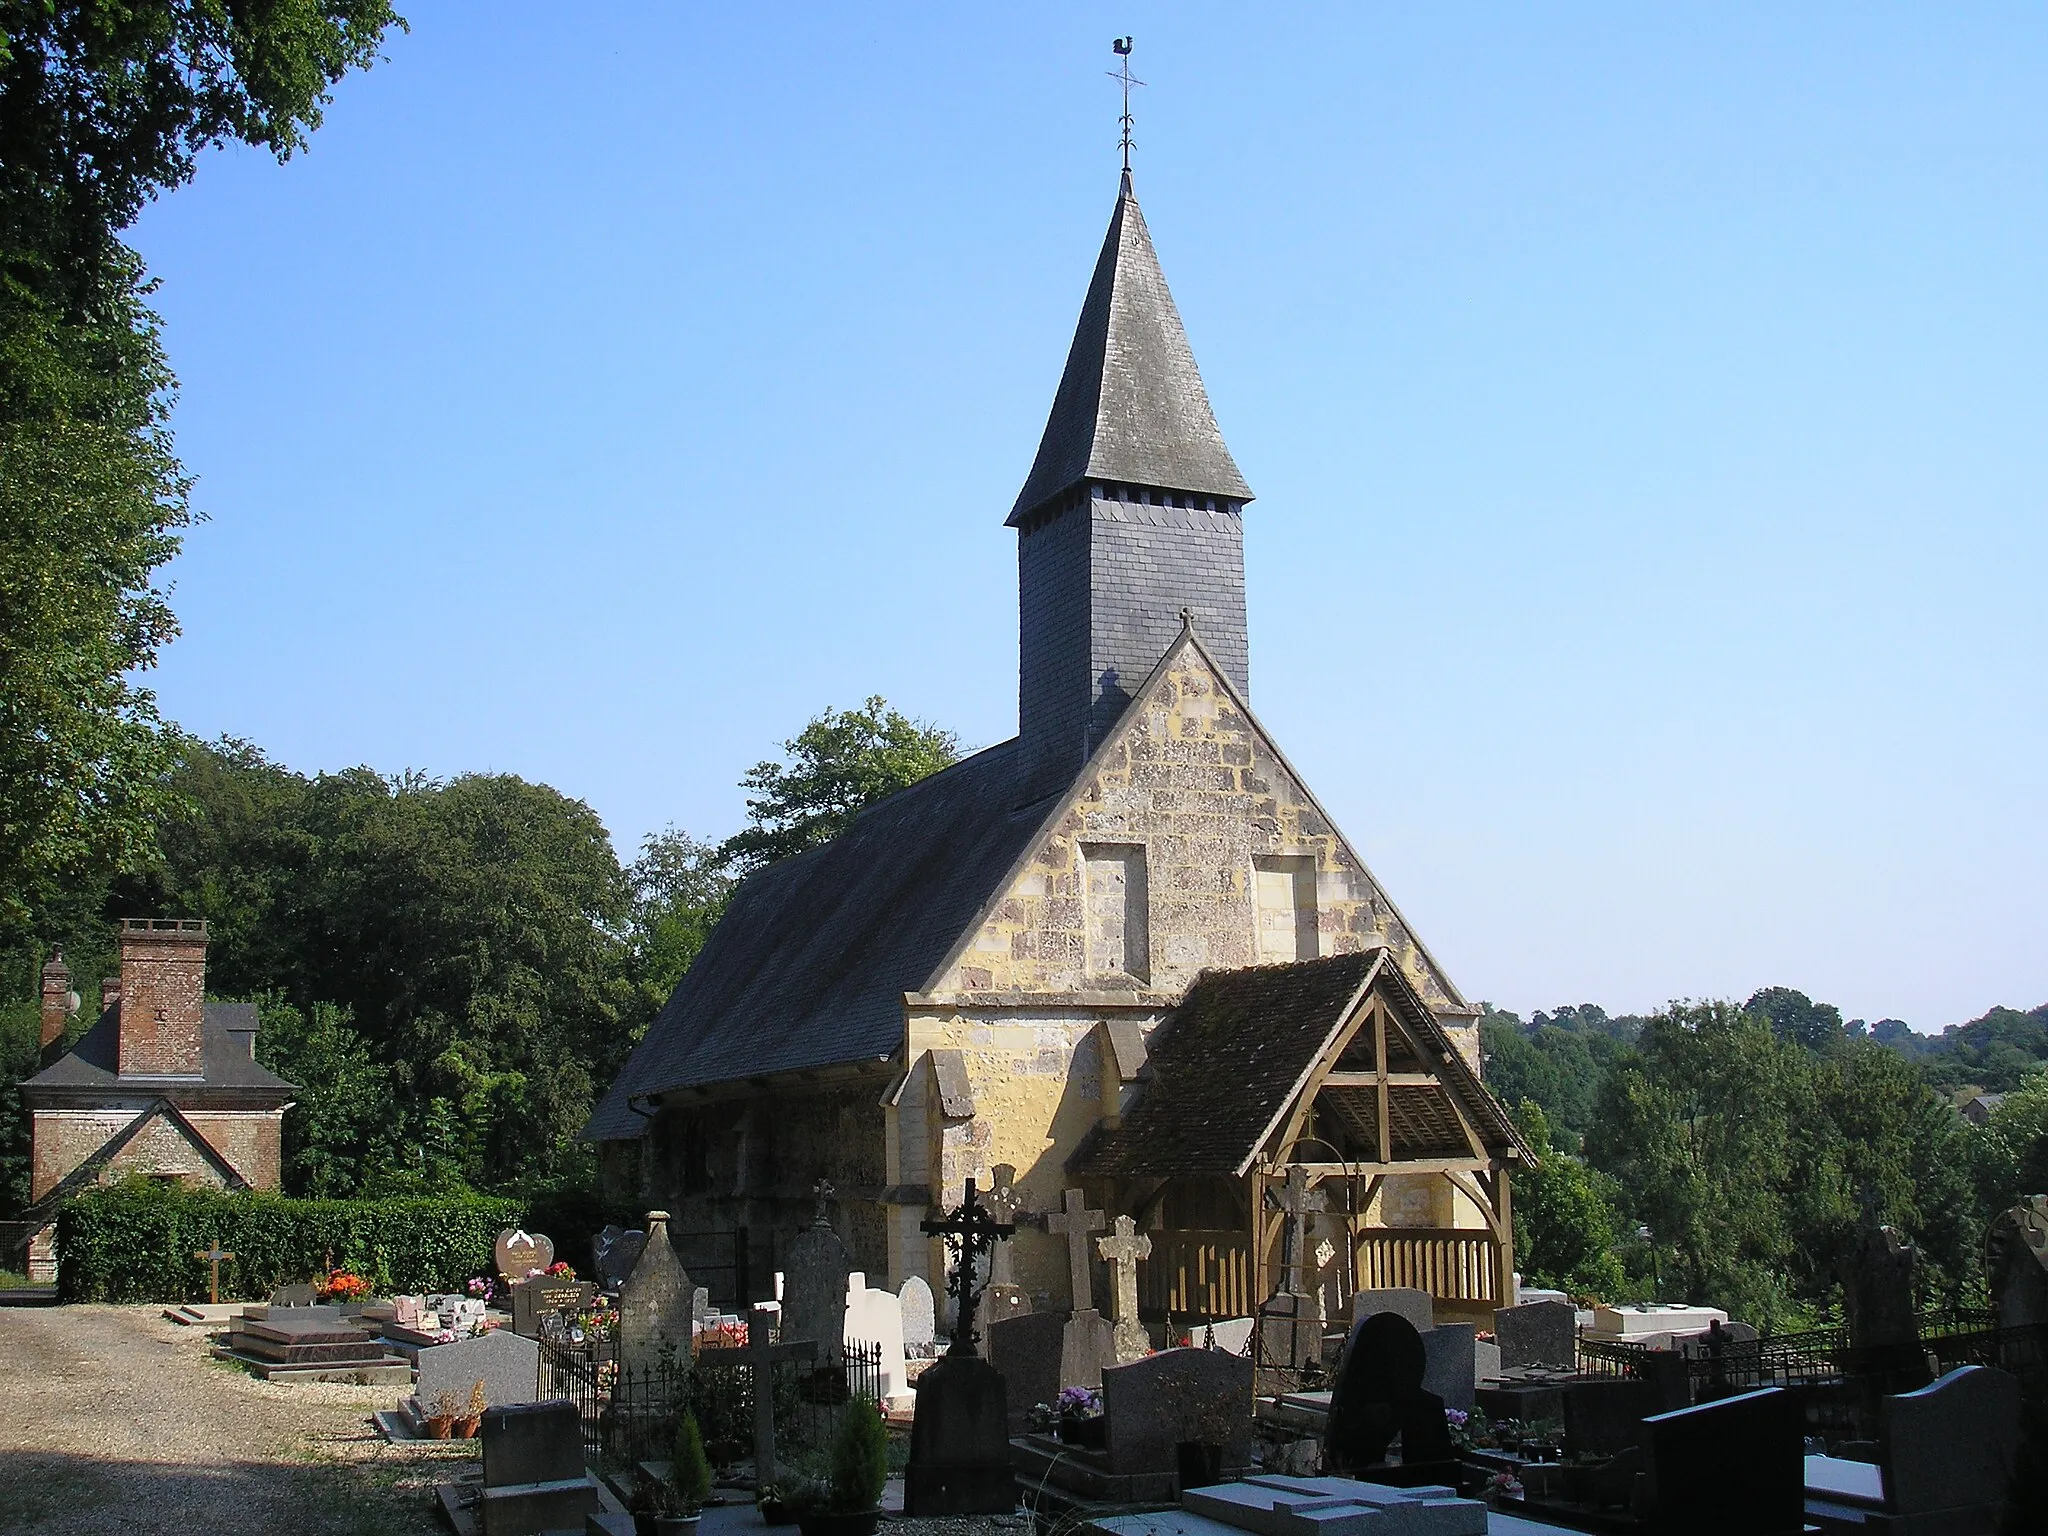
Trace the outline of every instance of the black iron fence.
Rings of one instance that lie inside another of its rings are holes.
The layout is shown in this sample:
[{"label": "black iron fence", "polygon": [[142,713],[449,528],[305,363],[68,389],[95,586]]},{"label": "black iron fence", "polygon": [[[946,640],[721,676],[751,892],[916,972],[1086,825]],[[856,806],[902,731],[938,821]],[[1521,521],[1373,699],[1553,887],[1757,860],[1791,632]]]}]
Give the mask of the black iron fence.
[{"label": "black iron fence", "polygon": [[[587,1451],[613,1467],[669,1458],[682,1413],[694,1413],[709,1457],[718,1466],[752,1457],[755,1419],[755,1371],[744,1348],[701,1349],[693,1358],[667,1353],[650,1362],[625,1364],[616,1355],[613,1340],[598,1336],[572,1337],[567,1330],[550,1328],[540,1340],[537,1388],[542,1399],[563,1399],[576,1403]],[[880,1401],[882,1383],[880,1345],[849,1341],[838,1364],[822,1365],[795,1358],[777,1359],[769,1368],[778,1463],[798,1464],[828,1448],[844,1404],[854,1397]]]}]

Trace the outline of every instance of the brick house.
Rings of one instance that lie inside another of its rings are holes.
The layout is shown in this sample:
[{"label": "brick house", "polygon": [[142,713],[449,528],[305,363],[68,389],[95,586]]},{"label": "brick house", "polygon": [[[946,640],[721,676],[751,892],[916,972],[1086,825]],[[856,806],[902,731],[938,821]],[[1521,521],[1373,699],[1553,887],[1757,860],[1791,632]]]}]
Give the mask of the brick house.
[{"label": "brick house", "polygon": [[[726,1297],[761,1297],[821,1175],[837,1188],[837,1227],[873,1278],[943,1280],[943,1251],[919,1230],[926,1214],[1007,1166],[1028,1211],[1053,1212],[1074,1183],[1111,1215],[1131,1214],[1154,1238],[1139,1278],[1147,1316],[1241,1316],[1269,1292],[1282,1259],[1272,1196],[1296,1167],[1323,1190],[1311,1248],[1336,1253],[1334,1286],[1415,1282],[1478,1317],[1506,1296],[1513,1256],[1509,1169],[1530,1155],[1478,1077],[1477,1009],[1467,1002],[1250,711],[1242,517],[1252,495],[1223,440],[1126,172],[1037,456],[1007,521],[1019,534],[1020,733],[868,809],[836,841],[753,874],[585,1127],[616,1186],[676,1212],[671,1230],[693,1275]],[[1055,1306],[1074,1303],[1063,1241],[1046,1231],[1019,1231],[1016,1278]],[[1332,707],[1361,702],[1352,676]],[[1380,741],[1394,713],[1372,712]]]},{"label": "brick house", "polygon": [[[259,1021],[255,1004],[205,1001],[206,923],[195,920],[128,919],[121,926],[118,978],[103,983],[100,1017],[73,1047],[19,1087],[33,1133],[30,1207],[13,1227],[26,1246],[29,1277],[43,1282],[55,1278],[54,1213],[64,1198],[84,1188],[137,1174],[206,1187],[277,1189],[281,1179],[281,1125],[295,1088],[257,1063],[254,1050]],[[60,955],[43,969],[43,1041],[47,1056],[61,1039],[69,1003],[69,978]]]}]

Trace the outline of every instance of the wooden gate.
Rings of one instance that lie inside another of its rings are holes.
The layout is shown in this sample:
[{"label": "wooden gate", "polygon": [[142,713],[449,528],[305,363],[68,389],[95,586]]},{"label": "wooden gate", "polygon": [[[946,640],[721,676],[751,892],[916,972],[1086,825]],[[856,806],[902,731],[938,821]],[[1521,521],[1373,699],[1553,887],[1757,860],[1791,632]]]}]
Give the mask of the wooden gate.
[{"label": "wooden gate", "polygon": [[1152,1254],[1139,1265],[1140,1312],[1147,1319],[1210,1320],[1250,1315],[1257,1304],[1252,1292],[1252,1266],[1247,1234],[1234,1230],[1165,1230],[1148,1233],[1152,1240]]},{"label": "wooden gate", "polygon": [[1359,1232],[1358,1271],[1360,1289],[1407,1287],[1423,1290],[1436,1299],[1500,1306],[1498,1290],[1498,1247],[1490,1232],[1457,1229],[1419,1228],[1372,1228]]}]

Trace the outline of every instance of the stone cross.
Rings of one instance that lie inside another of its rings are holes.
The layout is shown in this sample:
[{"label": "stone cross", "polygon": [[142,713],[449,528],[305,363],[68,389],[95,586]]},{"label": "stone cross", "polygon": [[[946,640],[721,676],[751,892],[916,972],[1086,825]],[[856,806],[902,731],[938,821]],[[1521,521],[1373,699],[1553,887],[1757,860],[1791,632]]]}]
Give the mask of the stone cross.
[{"label": "stone cross", "polygon": [[[1013,1223],[1024,1205],[1023,1195],[1014,1187],[1015,1169],[1013,1165],[1001,1164],[993,1168],[994,1186],[984,1200],[985,1207],[998,1221]],[[1012,1250],[1008,1244],[997,1244],[990,1255],[989,1284],[1010,1284],[1015,1282]]]},{"label": "stone cross", "polygon": [[195,1252],[194,1258],[210,1263],[209,1303],[217,1306],[219,1299],[220,1264],[225,1260],[231,1260],[236,1257],[234,1253],[221,1248],[216,1238],[210,1241],[208,1249]]},{"label": "stone cross", "polygon": [[1281,1206],[1288,1216],[1284,1254],[1284,1276],[1282,1292],[1286,1294],[1301,1294],[1303,1290],[1302,1273],[1308,1215],[1326,1208],[1327,1199],[1323,1191],[1309,1192],[1306,1170],[1297,1164],[1290,1166],[1284,1190],[1279,1197]]},{"label": "stone cross", "polygon": [[1075,1311],[1087,1310],[1092,1304],[1088,1246],[1088,1234],[1102,1230],[1105,1224],[1103,1210],[1086,1209],[1084,1192],[1078,1188],[1064,1191],[1064,1210],[1046,1217],[1049,1232],[1065,1235],[1068,1239],[1072,1306]]},{"label": "stone cross", "polygon": [[975,1179],[965,1181],[964,1203],[950,1216],[940,1220],[927,1219],[920,1226],[925,1233],[940,1236],[958,1253],[951,1286],[956,1301],[956,1323],[949,1355],[975,1355],[978,1337],[973,1326],[979,1295],[975,1272],[980,1254],[1014,1233],[1014,1224],[997,1220],[977,1202]]},{"label": "stone cross", "polygon": [[804,1340],[774,1344],[769,1341],[775,1313],[759,1306],[750,1309],[747,1328],[747,1363],[751,1369],[754,1406],[754,1452],[757,1486],[766,1487],[775,1480],[775,1445],[773,1363],[780,1358],[815,1359],[817,1348],[816,1341]]},{"label": "stone cross", "polygon": [[1113,1283],[1114,1346],[1119,1365],[1142,1357],[1149,1351],[1149,1340],[1138,1318],[1137,1261],[1150,1256],[1152,1245],[1149,1235],[1136,1233],[1134,1219],[1127,1214],[1116,1217],[1113,1235],[1095,1240],[1097,1250],[1110,1265]]},{"label": "stone cross", "polygon": [[814,1187],[813,1192],[816,1202],[814,1225],[821,1227],[829,1227],[828,1204],[835,1192],[835,1188],[828,1179],[821,1178]]}]

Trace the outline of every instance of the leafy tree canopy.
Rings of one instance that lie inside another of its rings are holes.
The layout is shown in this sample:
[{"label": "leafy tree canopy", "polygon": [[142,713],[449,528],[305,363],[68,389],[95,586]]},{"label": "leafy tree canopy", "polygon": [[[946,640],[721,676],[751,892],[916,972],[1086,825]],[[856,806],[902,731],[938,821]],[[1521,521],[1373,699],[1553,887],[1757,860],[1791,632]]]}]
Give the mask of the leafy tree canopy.
[{"label": "leafy tree canopy", "polygon": [[751,793],[746,805],[750,826],[724,841],[720,854],[746,871],[824,844],[844,831],[862,809],[954,763],[959,755],[955,733],[907,718],[874,695],[858,710],[825,710],[784,746],[787,762],[763,761],[747,772],[740,785]]}]

